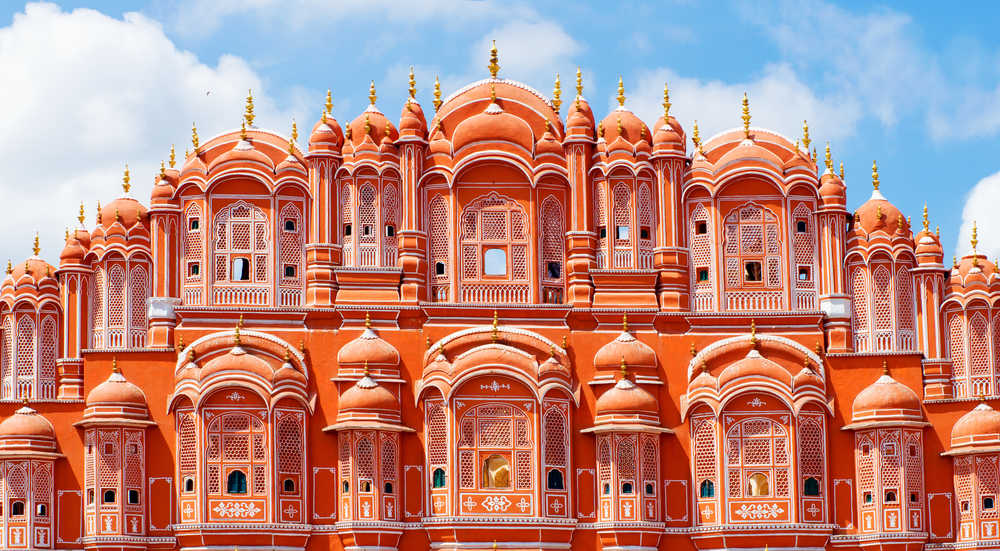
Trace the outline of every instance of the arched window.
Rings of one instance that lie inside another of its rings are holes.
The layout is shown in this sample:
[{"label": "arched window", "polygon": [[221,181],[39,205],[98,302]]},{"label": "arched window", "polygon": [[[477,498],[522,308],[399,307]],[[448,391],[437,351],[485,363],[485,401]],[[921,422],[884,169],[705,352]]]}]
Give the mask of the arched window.
[{"label": "arched window", "polygon": [[703,203],[698,203],[691,214],[691,221],[688,229],[689,247],[691,254],[694,295],[693,310],[698,311],[711,311],[715,309],[714,268],[714,244],[708,211]]},{"label": "arched window", "polygon": [[194,479],[189,477],[184,479],[184,493],[192,493],[194,490]]},{"label": "arched window", "polygon": [[527,415],[523,410],[508,404],[489,403],[470,408],[464,413],[459,424],[462,434],[478,435],[478,438],[460,437],[458,444],[459,471],[458,476],[460,489],[476,489],[474,466],[477,461],[481,464],[479,488],[528,490],[532,488],[532,449],[531,424]]},{"label": "arched window", "polygon": [[562,206],[558,199],[551,195],[543,201],[540,211],[541,241],[541,257],[542,303],[561,303],[563,299],[563,283],[564,279],[565,247],[564,215]]},{"label": "arched window", "polygon": [[129,326],[129,347],[144,348],[147,328],[147,300],[150,295],[148,271],[144,265],[134,265],[129,273],[129,315],[130,319]]},{"label": "arched window", "polygon": [[966,314],[969,319],[968,330],[968,366],[970,382],[971,394],[975,396],[985,396],[994,394],[993,379],[990,366],[990,354],[988,326],[984,313],[980,311],[971,311]]},{"label": "arched window", "polygon": [[291,202],[282,207],[280,214],[279,249],[278,255],[279,259],[278,273],[280,290],[279,306],[299,306],[302,302],[302,293],[304,277],[304,260],[303,245],[305,228],[302,219],[302,215],[296,204]]},{"label": "arched window", "polygon": [[953,366],[952,370],[956,397],[965,397],[969,395],[969,391],[968,370],[966,360],[965,323],[964,316],[960,313],[956,312],[950,316],[949,323],[949,338],[948,347],[951,357]]},{"label": "arched window", "polygon": [[353,184],[349,181],[345,181],[341,189],[341,197],[343,260],[345,266],[351,266],[355,265],[354,246],[355,235],[354,226],[354,204],[352,198],[352,192]]},{"label": "arched window", "polygon": [[433,472],[433,482],[432,484],[434,488],[442,488],[446,487],[446,479],[445,470],[442,468],[436,468]]},{"label": "arched window", "polygon": [[438,195],[430,202],[429,211],[428,237],[430,245],[430,278],[433,301],[450,301],[450,295],[448,282],[450,277],[450,250],[451,226],[447,201],[444,196]]},{"label": "arched window", "polygon": [[282,484],[282,491],[285,493],[295,493],[295,481],[289,478],[285,478]]},{"label": "arched window", "polygon": [[788,429],[779,420],[788,418],[787,413],[763,416],[750,416],[733,423],[727,431],[726,440],[726,460],[729,483],[728,488],[730,498],[769,496],[777,498],[790,498],[790,468],[791,446]]},{"label": "arched window", "polygon": [[383,241],[381,260],[381,266],[396,266],[398,262],[398,243],[396,234],[400,218],[400,208],[396,184],[391,183],[384,183],[382,190],[382,230],[381,237]]},{"label": "arched window", "polygon": [[[240,412],[218,414],[208,423],[205,447],[205,460],[209,495],[219,495],[222,491],[220,478],[225,477],[225,493],[251,493],[256,496],[264,496],[268,495],[267,452],[268,447],[264,423],[256,416]],[[242,477],[243,492],[230,491],[233,481]]]},{"label": "arched window", "polygon": [[694,457],[694,475],[696,480],[701,480],[699,491],[699,498],[714,498],[716,481],[718,480],[716,423],[714,417],[710,415],[701,415],[692,418],[692,445]]},{"label": "arched window", "polygon": [[247,494],[247,478],[245,473],[240,470],[233,470],[228,474],[226,492],[230,494]]},{"label": "arched window", "polygon": [[483,468],[482,479],[484,488],[503,489],[507,489],[511,487],[511,474],[510,463],[508,459],[500,455],[495,454],[486,458],[483,463]]},{"label": "arched window", "polygon": [[[201,281],[202,273],[204,233],[202,226],[202,216],[200,206],[196,203],[190,203],[185,212],[186,220],[183,243],[184,250],[183,255],[183,270],[185,283],[197,283]],[[193,297],[190,293],[185,293],[185,304]]]},{"label": "arched window", "polygon": [[762,473],[753,473],[748,480],[748,496],[754,497],[761,496],[770,496],[770,487],[768,481],[767,475]]},{"label": "arched window", "polygon": [[25,312],[17,312],[17,335],[15,385],[15,395],[19,398],[31,398],[35,379],[36,345],[35,322],[31,313]]},{"label": "arched window", "polygon": [[783,308],[781,249],[777,216],[770,210],[754,203],[747,203],[729,212],[725,219],[724,248],[726,302],[728,310],[766,310]]},{"label": "arched window", "polygon": [[471,202],[461,214],[461,233],[462,283],[460,300],[464,302],[506,302],[523,303],[529,300],[528,263],[528,224],[526,213],[517,201],[491,192]]},{"label": "arched window", "polygon": [[710,480],[703,480],[699,486],[699,497],[704,498],[712,498],[715,496],[714,483]]},{"label": "arched window", "polygon": [[11,505],[11,515],[15,517],[24,516],[25,512],[25,505],[23,501],[17,500],[19,501],[14,501]]},{"label": "arched window", "polygon": [[[271,250],[267,217],[259,207],[242,200],[221,209],[214,220],[214,281],[213,300],[215,304],[264,306],[270,304],[269,282]],[[242,287],[231,287],[234,282]]]},{"label": "arched window", "polygon": [[102,503],[107,504],[111,504],[116,503],[116,494],[115,490],[104,490],[102,497]]},{"label": "arched window", "polygon": [[812,477],[808,477],[804,482],[803,489],[803,494],[806,496],[820,496],[820,488],[819,483],[817,479]]},{"label": "arched window", "polygon": [[598,239],[598,247],[596,253],[596,263],[598,269],[604,269],[608,267],[607,256],[608,258],[608,217],[607,194],[607,184],[603,181],[595,180],[595,213],[596,231]]},{"label": "arched window", "polygon": [[11,313],[4,313],[3,318],[2,331],[0,331],[0,398],[5,399],[14,398],[14,379],[13,375],[14,349],[13,345],[14,333]]},{"label": "arched window", "polygon": [[632,248],[634,237],[634,229],[632,225],[632,190],[630,184],[623,182],[617,182],[612,189],[612,217],[613,227],[612,242],[613,268],[631,268],[635,266],[635,253]]},{"label": "arched window", "polygon": [[868,287],[868,268],[862,265],[857,265],[851,270],[852,317],[855,348],[856,352],[865,352],[869,350],[869,305],[870,295]]},{"label": "arched window", "polygon": [[104,323],[105,317],[104,309],[106,288],[105,287],[105,276],[103,267],[97,266],[94,271],[93,286],[91,290],[92,338],[92,346],[95,348],[103,348],[105,335],[104,330]]},{"label": "arched window", "polygon": [[874,327],[873,342],[875,351],[886,351],[892,349],[894,332],[892,321],[893,302],[890,286],[890,272],[886,265],[876,265],[872,276],[873,290],[872,303],[874,307],[873,322]]},{"label": "arched window", "polygon": [[896,318],[898,341],[897,350],[916,350],[914,330],[914,309],[913,282],[908,266],[900,266],[896,271],[895,278],[896,300]]},{"label": "arched window", "polygon": [[638,263],[636,267],[642,269],[651,269],[653,266],[653,254],[654,242],[653,205],[649,185],[645,183],[640,183],[638,191],[637,214],[639,231],[638,240]]},{"label": "arched window", "polygon": [[816,283],[817,275],[815,271],[815,245],[816,233],[812,219],[811,209],[805,203],[801,203],[793,210],[793,233],[792,240],[794,249],[793,254],[795,289],[795,309],[811,311],[816,309]]},{"label": "arched window", "polygon": [[550,469],[547,474],[547,489],[554,490],[560,490],[564,489],[563,477],[562,473],[558,470],[554,469]]},{"label": "arched window", "polygon": [[56,357],[58,344],[56,315],[52,314],[44,316],[41,326],[41,334],[39,354],[38,376],[36,382],[37,396],[43,399],[56,399]]}]

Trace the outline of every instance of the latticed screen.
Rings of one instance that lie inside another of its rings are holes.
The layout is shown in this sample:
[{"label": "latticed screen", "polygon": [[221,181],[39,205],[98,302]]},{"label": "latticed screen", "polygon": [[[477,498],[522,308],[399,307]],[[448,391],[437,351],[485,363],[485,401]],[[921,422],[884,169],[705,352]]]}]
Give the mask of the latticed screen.
[{"label": "latticed screen", "polygon": [[[264,422],[252,414],[240,412],[219,414],[208,424],[205,455],[205,462],[209,471],[208,494],[241,495],[267,495],[268,484],[267,467],[267,436]],[[237,470],[241,475],[234,475]]]},{"label": "latticed screen", "polygon": [[735,423],[727,432],[726,449],[728,480],[728,495],[733,498],[751,498],[755,497],[786,498],[790,495],[789,481],[790,447],[789,435],[786,427],[771,418],[763,417],[753,417]]},{"label": "latticed screen", "polygon": [[473,461],[460,461],[459,481],[479,481],[474,487],[482,488],[527,490],[533,487],[532,441],[529,420],[524,411],[512,405],[492,403],[473,407],[464,414],[460,426],[465,426],[468,421],[475,422],[475,442],[462,442],[459,446],[459,457],[474,457]]},{"label": "latticed screen", "polygon": [[780,288],[782,283],[780,260],[780,243],[777,217],[769,209],[750,203],[733,210],[725,219],[724,252],[726,271],[726,289],[755,288]]},{"label": "latticed screen", "polygon": [[528,302],[528,239],[527,216],[518,202],[494,193],[489,193],[468,204],[461,217],[461,256],[462,300],[473,302]]},{"label": "latticed screen", "polygon": [[715,309],[715,297],[714,280],[715,267],[713,252],[714,246],[712,226],[708,211],[703,203],[699,203],[692,212],[688,229],[689,247],[691,252],[693,269],[692,274],[694,293],[693,310],[698,311],[711,311]]},{"label": "latticed screen", "polygon": [[[267,260],[270,254],[268,239],[268,219],[259,207],[240,201],[222,209],[215,217],[215,231],[216,281],[225,280],[236,282],[266,283],[268,270]],[[246,265],[233,261],[238,259],[247,261]]]}]

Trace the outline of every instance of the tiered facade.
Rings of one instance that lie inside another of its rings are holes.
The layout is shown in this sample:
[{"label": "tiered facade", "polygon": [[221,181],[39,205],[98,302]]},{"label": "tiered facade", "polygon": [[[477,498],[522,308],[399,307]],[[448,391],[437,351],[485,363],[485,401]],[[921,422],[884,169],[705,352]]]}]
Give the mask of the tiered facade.
[{"label": "tiered facade", "polygon": [[665,92],[663,115],[650,127],[629,110],[621,81],[617,108],[598,122],[581,88],[563,105],[558,81],[552,98],[500,76],[494,53],[489,76],[442,99],[438,86],[429,123],[412,85],[398,122],[380,112],[373,82],[368,108],[347,125],[334,119],[330,97],[303,150],[296,138],[255,127],[251,97],[241,127],[193,145],[181,161],[161,167],[148,208],[126,194],[99,207],[95,225],[70,231],[57,268],[35,255],[10,266],[0,292],[0,545],[4,549],[172,550],[238,549],[582,549],[905,549],[1000,548],[1000,413],[991,408],[1000,397],[1000,273],[976,250],[948,266],[925,215],[921,231],[882,195],[875,166],[871,199],[849,212],[843,173],[811,150],[807,127],[801,143],[752,125],[745,97],[742,126],[702,141],[695,125],[690,149]]}]

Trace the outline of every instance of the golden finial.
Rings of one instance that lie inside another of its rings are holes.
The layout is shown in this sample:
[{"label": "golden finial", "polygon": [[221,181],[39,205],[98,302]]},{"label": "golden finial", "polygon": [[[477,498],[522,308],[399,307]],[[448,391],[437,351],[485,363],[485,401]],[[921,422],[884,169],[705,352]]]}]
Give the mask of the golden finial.
[{"label": "golden finial", "polygon": [[7,268],[6,267],[6,272],[8,275],[12,273],[12,263],[10,259],[8,259]]},{"label": "golden finial", "polygon": [[371,317],[370,318],[370,313],[366,312],[364,324],[365,328],[369,328],[369,330],[372,326]]},{"label": "golden finial", "polygon": [[491,78],[496,79],[499,71],[500,67],[498,63],[498,52],[496,46],[495,40],[493,40],[492,45],[490,51],[490,56],[489,60],[488,69],[491,75]]},{"label": "golden finial", "polygon": [[118,367],[117,356],[113,356],[112,361],[112,372],[120,374],[121,372],[120,368]]},{"label": "golden finial", "polygon": [[494,540],[492,545],[492,549],[497,549],[497,543],[495,539]]},{"label": "golden finial", "polygon": [[662,106],[664,109],[663,114],[665,123],[669,122],[669,111],[672,104],[671,103],[669,97],[669,90],[667,82],[664,83],[663,100]]},{"label": "golden finial", "polygon": [[605,137],[604,136],[604,129],[603,120],[599,122],[598,127],[598,136],[601,138]]},{"label": "golden finial", "polygon": [[80,225],[83,226],[85,221],[85,208],[84,203],[85,202],[81,201],[78,215],[77,219],[78,219]]},{"label": "golden finial", "polygon": [[924,231],[928,231],[929,225],[928,212],[928,208],[926,202],[925,203],[923,207],[923,229]]},{"label": "golden finial", "polygon": [[940,225],[936,226],[935,233],[938,238],[940,238]]},{"label": "golden finial", "polygon": [[817,339],[814,349],[815,347],[815,352],[818,357],[821,357],[823,352],[823,347],[822,343],[818,340]]},{"label": "golden finial", "polygon": [[240,136],[241,140],[245,141],[247,138],[246,122],[245,120],[241,122],[241,129]]},{"label": "golden finial", "polygon": [[495,103],[496,101],[495,83],[491,83],[490,86],[490,91],[491,103]]},{"label": "golden finial", "polygon": [[290,156],[294,155],[295,149],[295,142],[293,138],[289,136],[288,145],[288,153]]},{"label": "golden finial", "polygon": [[889,375],[889,371],[888,367],[887,362],[884,358],[882,364],[882,374],[885,375]]},{"label": "golden finial", "polygon": [[568,346],[567,341],[567,336],[563,334],[561,341],[561,347],[566,351]]},{"label": "golden finial", "polygon": [[953,256],[953,266],[957,267],[958,265],[957,256]]},{"label": "golden finial", "polygon": [[241,345],[241,331],[242,319],[237,323],[234,330],[234,343],[237,347]]},{"label": "golden finial", "polygon": [[123,184],[122,185],[123,191],[127,194],[130,188],[130,173],[129,168],[126,162],[122,180]]},{"label": "golden finial", "polygon": [[293,117],[292,132],[291,134],[292,140],[297,142],[299,134],[297,128],[297,124],[294,118]]},{"label": "golden finial", "polygon": [[120,220],[120,215],[118,207],[116,207],[114,213],[114,218],[115,222],[119,222]]},{"label": "golden finial", "polygon": [[624,332],[628,332],[628,319],[627,312],[623,312],[622,323],[622,331]]},{"label": "golden finial", "polygon": [[189,362],[194,362],[196,358],[196,352],[193,346],[189,351],[188,354],[188,358]]},{"label": "golden finial", "polygon": [[366,113],[364,123],[364,127],[366,135],[370,135],[372,130],[372,127],[370,123],[369,115],[367,114]]},{"label": "golden finial", "polygon": [[620,369],[621,375],[623,380],[628,378],[627,377],[627,365],[624,354],[621,356],[620,365]]},{"label": "golden finial", "polygon": [[199,139],[195,123],[193,121],[192,126],[192,140],[191,138],[194,154],[198,155],[200,151],[199,146]]},{"label": "golden finial", "polygon": [[877,191],[880,185],[878,172],[877,161],[873,160],[872,171],[872,181],[873,189]]},{"label": "golden finial", "polygon": [[845,174],[844,169],[844,164],[842,160],[839,164],[839,176],[842,181],[844,181]]},{"label": "golden finial", "polygon": [[253,101],[252,90],[248,89],[248,95],[246,99],[246,104],[244,118],[247,125],[248,126],[252,127],[255,118],[254,111],[254,106]]},{"label": "golden finial", "polygon": [[240,314],[240,315],[237,322],[238,327],[242,328],[243,326],[244,328],[244,318],[243,314]]},{"label": "golden finial", "polygon": [[326,94],[326,98],[324,106],[325,112],[327,114],[331,114],[333,105],[332,98],[332,93],[330,89],[328,89]]},{"label": "golden finial", "polygon": [[811,141],[809,134],[809,129],[807,120],[803,120],[803,137],[802,142],[806,150],[808,151]]},{"label": "golden finial", "polygon": [[433,96],[434,94],[434,99],[433,104],[436,113],[438,111],[443,102],[441,99],[441,91],[440,84],[437,74],[435,77]]},{"label": "golden finial", "polygon": [[625,102],[626,98],[624,90],[623,79],[620,74],[619,78],[616,98],[620,107],[624,107]]},{"label": "golden finial", "polygon": [[40,252],[39,237],[37,230],[33,240],[33,245],[32,247],[33,255],[37,257]]},{"label": "golden finial", "polygon": [[881,205],[878,205],[876,214],[878,219],[880,220],[885,216],[882,210]]},{"label": "golden finial", "polygon": [[431,340],[429,336],[425,336],[425,348],[429,350],[431,347]]},{"label": "golden finial", "polygon": [[369,96],[370,106],[375,106],[377,97],[374,81],[373,79],[370,84],[369,92]]},{"label": "golden finial", "polygon": [[166,175],[166,169],[165,164],[163,160],[161,160],[160,173],[160,180],[165,179]]},{"label": "golden finial", "polygon": [[977,254],[976,253],[976,249],[978,244],[978,235],[977,224],[975,220],[973,220],[972,236],[970,241],[973,249],[973,255]]},{"label": "golden finial", "polygon": [[174,146],[172,143],[170,150],[169,160],[169,164],[170,168],[175,168],[176,160],[176,155]]},{"label": "golden finial", "polygon": [[415,99],[415,95],[417,90],[416,88],[416,84],[414,70],[413,66],[410,66],[408,85],[409,84],[408,90],[409,94],[409,98]]},{"label": "golden finial", "polygon": [[552,103],[555,108],[556,112],[559,113],[562,104],[561,97],[561,85],[559,73],[557,73],[554,86]]},{"label": "golden finial", "polygon": [[813,146],[812,151],[812,157],[810,157],[814,160],[818,158],[818,156],[817,151],[815,146]]},{"label": "golden finial", "polygon": [[690,347],[690,353],[692,357],[696,357],[698,352],[694,342],[691,342]]},{"label": "golden finial", "polygon": [[67,243],[69,239],[69,231],[68,227],[69,226],[65,227],[64,238],[64,239]]},{"label": "golden finial", "polygon": [[364,362],[363,367],[363,374],[364,376],[368,376],[370,375],[370,371],[368,363],[368,362],[367,358]]},{"label": "golden finial", "polygon": [[555,358],[556,356],[556,351],[555,346],[554,344],[550,344],[549,349],[550,353],[550,357]]},{"label": "golden finial", "polygon": [[102,219],[102,210],[101,205],[99,200],[97,203],[97,213],[96,220],[97,224],[102,224],[103,220]]},{"label": "golden finial", "polygon": [[623,124],[620,116],[618,117],[617,118],[617,130],[619,135],[623,135]]},{"label": "golden finial", "polygon": [[692,141],[698,153],[702,153],[702,145],[698,125],[695,119],[693,127]]},{"label": "golden finial", "polygon": [[825,149],[825,166],[832,174],[833,170],[833,164],[831,154],[830,145],[827,141]]},{"label": "golden finial", "polygon": [[345,138],[349,141],[352,137],[352,128],[351,124],[347,124],[345,127]]},{"label": "golden finial", "polygon": [[745,91],[742,101],[742,112],[743,128],[746,140],[750,138],[750,126],[751,116],[750,114],[748,96]]},{"label": "golden finial", "polygon": [[300,340],[299,348],[301,353],[305,354],[306,350],[306,343],[304,338],[303,336]]},{"label": "golden finial", "polygon": [[495,309],[493,313],[492,330],[492,342],[497,342],[498,338],[498,328],[499,324],[498,313]]},{"label": "golden finial", "polygon": [[391,142],[391,130],[392,128],[390,120],[386,120],[385,129],[384,127],[385,133],[385,138],[389,138]]},{"label": "golden finial", "polygon": [[580,68],[578,66],[576,73],[576,87],[577,97],[582,97],[583,88],[582,73]]},{"label": "golden finial", "polygon": [[756,349],[759,345],[759,338],[757,337],[757,333],[756,329],[755,320],[751,319],[750,332],[750,341],[752,348]]}]

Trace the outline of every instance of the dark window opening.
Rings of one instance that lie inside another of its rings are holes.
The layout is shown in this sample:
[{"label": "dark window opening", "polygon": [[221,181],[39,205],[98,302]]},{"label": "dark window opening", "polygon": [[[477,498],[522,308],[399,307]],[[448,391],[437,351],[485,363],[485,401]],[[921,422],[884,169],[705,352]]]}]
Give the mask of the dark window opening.
[{"label": "dark window opening", "polygon": [[444,469],[438,468],[433,471],[433,488],[442,488],[446,486],[446,478]]},{"label": "dark window opening", "polygon": [[189,477],[184,480],[184,492],[186,493],[190,493],[194,491],[194,479]]},{"label": "dark window opening", "polygon": [[706,268],[699,268],[697,271],[697,281],[704,282],[709,280],[709,270]]},{"label": "dark window opening", "polygon": [[758,282],[762,281],[762,268],[760,262],[745,262],[745,281],[750,282]]},{"label": "dark window opening", "polygon": [[863,499],[864,503],[872,503],[873,501],[873,497],[871,492],[866,492],[864,493],[864,497]]},{"label": "dark window opening", "polygon": [[707,234],[707,222],[704,221],[700,221],[695,223],[695,233],[700,235],[703,234]]},{"label": "dark window opening", "polygon": [[644,487],[645,495],[647,496],[651,496],[655,495],[655,489],[653,484],[651,483],[646,483]]},{"label": "dark window opening", "polygon": [[809,477],[804,481],[803,492],[805,496],[820,496],[820,487],[817,478]]},{"label": "dark window opening", "polygon": [[547,489],[552,490],[560,490],[564,489],[564,484],[562,472],[556,469],[552,469],[548,471],[547,478]]},{"label": "dark window opening", "polygon": [[88,489],[87,492],[87,504],[89,505],[94,503],[95,499],[95,493],[93,489]]},{"label": "dark window opening", "polygon": [[911,493],[910,496],[910,502],[915,503],[917,503],[919,499],[919,497],[917,493]]},{"label": "dark window opening", "polygon": [[803,267],[798,267],[798,279],[801,281],[807,281],[811,279],[810,275],[810,271],[809,267]]},{"label": "dark window opening", "polygon": [[640,238],[646,240],[650,239],[650,232],[649,228],[644,227],[640,229]]},{"label": "dark window opening", "polygon": [[396,233],[395,227],[391,225],[386,225],[385,230],[385,235],[389,237],[391,237],[395,236],[395,231]]},{"label": "dark window opening", "polygon": [[439,261],[435,263],[435,275],[445,275],[446,271],[446,267],[444,262]]},{"label": "dark window opening", "polygon": [[603,488],[603,495],[610,495],[611,491],[610,486],[610,484],[606,483],[604,483]]},{"label": "dark window opening", "polygon": [[714,498],[714,483],[710,480],[704,480],[700,483],[699,494],[701,498]]},{"label": "dark window opening", "polygon": [[14,501],[11,505],[11,516],[24,516],[25,512],[25,506],[23,501]]},{"label": "dark window opening", "polygon": [[233,259],[232,270],[232,279],[235,281],[249,281],[250,267],[249,259],[238,257]]},{"label": "dark window opening", "polygon": [[195,231],[199,229],[200,225],[199,219],[195,218],[194,218],[190,220],[189,224],[190,230],[194,230]]},{"label": "dark window opening", "polygon": [[200,267],[199,263],[192,263],[190,264],[189,265],[189,276],[193,276],[191,277],[198,276],[200,273]]},{"label": "dark window opening", "polygon": [[983,497],[982,502],[982,508],[985,510],[992,510],[994,507],[994,497]]},{"label": "dark window opening", "polygon": [[349,493],[349,489],[350,487],[349,482],[345,480],[342,484],[342,493],[346,494]]},{"label": "dark window opening", "polygon": [[133,490],[128,490],[127,496],[127,500],[128,504],[140,504],[140,495],[138,490],[131,489]]},{"label": "dark window opening", "polygon": [[284,230],[287,232],[296,232],[296,221],[292,219],[288,219],[284,221]]},{"label": "dark window opening", "polygon": [[621,493],[624,495],[629,495],[633,494],[633,484],[630,482],[623,482],[621,488]]},{"label": "dark window opening", "polygon": [[362,481],[360,484],[360,491],[366,493],[370,493],[371,491],[371,485],[370,481]]},{"label": "dark window opening", "polygon": [[908,452],[910,457],[916,457],[917,455],[917,448],[916,446],[911,444],[908,448]]},{"label": "dark window opening", "polygon": [[868,444],[864,444],[866,445],[863,445],[861,450],[863,456],[868,456],[870,453],[870,447]]},{"label": "dark window opening", "polygon": [[607,237],[607,229],[605,226],[601,226],[600,228],[599,226],[599,235],[602,239]]},{"label": "dark window opening", "polygon": [[965,512],[969,511],[970,507],[970,502],[968,501],[962,501],[961,504],[961,509],[964,513]]},{"label": "dark window opening", "polygon": [[552,279],[559,279],[561,272],[561,265],[559,262],[551,261],[546,263],[547,272],[547,276]]},{"label": "dark window opening", "polygon": [[285,278],[296,278],[296,265],[285,265],[283,269],[283,273]]},{"label": "dark window opening", "polygon": [[348,236],[352,235],[352,225],[350,224],[345,224],[344,227],[344,236]]},{"label": "dark window opening", "polygon": [[373,227],[367,224],[362,226],[362,235],[365,236],[371,236],[373,231]]},{"label": "dark window opening", "polygon": [[102,497],[102,503],[108,504],[109,503],[116,503],[116,492],[113,490],[104,490]]},{"label": "dark window opening", "polygon": [[227,477],[227,492],[231,494],[247,494],[247,477],[241,470],[233,470]]},{"label": "dark window opening", "polygon": [[137,455],[139,449],[137,444],[135,443],[131,443],[127,445],[127,453],[130,455]]},{"label": "dark window opening", "polygon": [[36,505],[36,516],[41,517],[46,517],[47,515],[47,508],[46,504],[42,503]]},{"label": "dark window opening", "polygon": [[393,484],[390,482],[386,482],[384,485],[384,493],[387,494],[392,494],[393,492]]},{"label": "dark window opening", "polygon": [[885,497],[884,502],[887,503],[895,503],[897,500],[897,496],[895,491],[891,490],[887,490],[885,493]]},{"label": "dark window opening", "polygon": [[616,239],[621,240],[626,240],[630,239],[630,226],[621,225],[623,226],[616,226]]},{"label": "dark window opening", "polygon": [[807,230],[807,222],[804,220],[797,220],[796,223],[796,229],[797,233],[805,233]]},{"label": "dark window opening", "polygon": [[286,478],[283,482],[282,488],[283,492],[288,493],[295,493],[295,483],[291,478]]},{"label": "dark window opening", "polygon": [[114,452],[114,445],[111,443],[105,443],[104,448],[104,454],[107,455],[112,455]]}]

